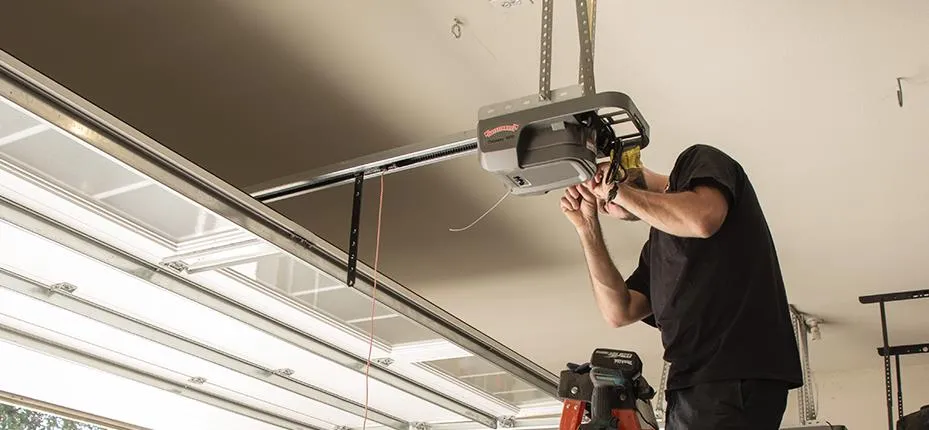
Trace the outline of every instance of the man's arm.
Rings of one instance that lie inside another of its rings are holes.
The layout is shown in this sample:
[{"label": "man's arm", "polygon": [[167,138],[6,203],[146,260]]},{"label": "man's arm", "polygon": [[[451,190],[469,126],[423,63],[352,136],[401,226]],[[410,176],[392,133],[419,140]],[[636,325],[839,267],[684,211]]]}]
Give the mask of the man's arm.
[{"label": "man's arm", "polygon": [[578,232],[584,252],[587,263],[595,299],[603,317],[611,327],[617,328],[637,322],[651,314],[650,304],[646,296],[637,291],[630,290],[622,276],[610,258],[599,224],[599,222],[587,227],[579,228]]},{"label": "man's arm", "polygon": [[709,238],[719,230],[726,218],[729,205],[725,195],[715,187],[700,185],[689,191],[670,193],[659,193],[638,189],[622,183],[619,192],[614,202],[650,225],[668,234],[681,237],[702,238]]}]

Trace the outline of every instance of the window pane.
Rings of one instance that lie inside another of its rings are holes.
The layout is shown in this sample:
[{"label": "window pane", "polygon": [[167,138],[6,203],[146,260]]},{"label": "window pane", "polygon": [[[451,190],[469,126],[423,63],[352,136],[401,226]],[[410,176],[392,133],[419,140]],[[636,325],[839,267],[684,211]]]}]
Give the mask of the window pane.
[{"label": "window pane", "polygon": [[[389,345],[396,345],[400,344],[422,342],[439,338],[435,333],[401,315],[395,314],[391,317],[380,319],[375,319],[373,323],[375,338]],[[353,326],[357,327],[369,336],[372,323],[370,316],[366,316],[359,321],[353,321]]]},{"label": "window pane", "polygon": [[172,242],[179,243],[203,235],[235,229],[230,223],[195,206],[159,186],[148,186],[104,198],[103,202],[132,218],[137,222],[155,231]]},{"label": "window pane", "polygon": [[[369,336],[370,334],[372,307],[371,298],[288,255],[280,254],[260,258],[257,262],[233,266],[231,270],[269,287],[289,295],[301,303]],[[374,328],[376,339],[389,345],[440,339],[437,334],[402,316],[378,302],[374,310],[375,321]]]},{"label": "window pane", "polygon": [[550,396],[519,380],[483,358],[472,356],[466,357],[426,362],[427,366],[445,373],[458,379],[473,387],[490,394],[499,399],[512,404],[517,405],[543,400],[550,399]]},{"label": "window pane", "polygon": [[[52,179],[57,185],[69,188],[73,191],[86,196],[92,196],[136,183],[147,182],[153,185],[155,184],[99,155],[90,149],[74,143],[70,138],[54,129],[49,130],[12,142],[0,148],[0,152],[20,166],[47,179]],[[95,172],[94,175],[87,175],[89,171]]]},{"label": "window pane", "polygon": [[168,190],[163,186],[139,175],[94,150],[87,147],[57,129],[50,129],[0,146],[0,157],[52,183],[98,204],[153,231],[161,237],[175,244],[203,235],[237,229],[233,224],[214,215]]},{"label": "window pane", "polygon": [[11,135],[29,128],[40,124],[40,122],[32,118],[10,105],[4,103],[0,103],[0,139],[6,138]]}]

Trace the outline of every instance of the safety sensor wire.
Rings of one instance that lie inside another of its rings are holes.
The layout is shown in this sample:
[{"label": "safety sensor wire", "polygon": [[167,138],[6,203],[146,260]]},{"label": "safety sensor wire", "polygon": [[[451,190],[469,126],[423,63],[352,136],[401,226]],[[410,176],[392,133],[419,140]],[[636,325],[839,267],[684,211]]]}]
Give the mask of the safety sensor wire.
[{"label": "safety sensor wire", "polygon": [[364,407],[363,430],[366,430],[366,425],[368,421],[370,376],[369,372],[371,365],[375,332],[375,326],[377,302],[376,294],[377,292],[379,270],[378,272],[380,243],[384,194],[384,173],[380,177],[380,187],[376,229],[375,250],[373,269],[373,277],[371,297],[370,334],[369,339],[368,352],[365,369],[365,392]]}]

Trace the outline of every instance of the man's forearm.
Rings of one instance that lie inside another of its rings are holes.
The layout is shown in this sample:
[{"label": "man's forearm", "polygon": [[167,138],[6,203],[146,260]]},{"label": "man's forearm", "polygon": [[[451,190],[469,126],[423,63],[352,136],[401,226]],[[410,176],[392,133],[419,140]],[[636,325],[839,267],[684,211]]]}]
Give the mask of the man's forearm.
[{"label": "man's forearm", "polygon": [[638,316],[632,315],[631,296],[623,278],[610,257],[603,238],[599,225],[594,225],[587,227],[579,228],[578,232],[584,252],[596,302],[603,316],[611,326],[617,327],[635,322]]},{"label": "man's forearm", "polygon": [[658,193],[639,189],[623,184],[614,202],[655,228],[669,234],[681,237],[695,237],[704,238],[712,236],[717,231],[725,217],[726,209],[726,202],[724,197],[714,190],[706,189],[676,193]]}]

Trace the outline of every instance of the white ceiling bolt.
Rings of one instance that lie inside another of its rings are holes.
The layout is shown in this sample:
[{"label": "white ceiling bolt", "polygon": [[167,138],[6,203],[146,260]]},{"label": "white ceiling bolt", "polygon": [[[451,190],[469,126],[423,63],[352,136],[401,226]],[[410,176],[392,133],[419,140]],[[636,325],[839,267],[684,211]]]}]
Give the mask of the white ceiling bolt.
[{"label": "white ceiling bolt", "polygon": [[820,325],[823,321],[821,319],[812,317],[807,317],[804,322],[807,327],[809,332],[811,336],[811,340],[819,340],[821,337]]}]

